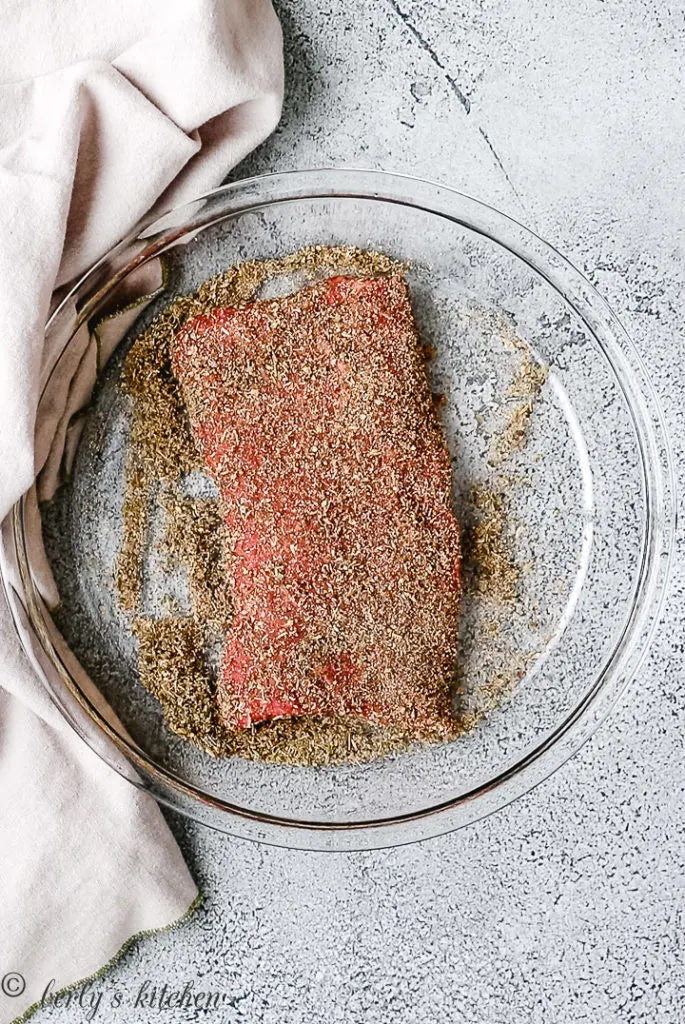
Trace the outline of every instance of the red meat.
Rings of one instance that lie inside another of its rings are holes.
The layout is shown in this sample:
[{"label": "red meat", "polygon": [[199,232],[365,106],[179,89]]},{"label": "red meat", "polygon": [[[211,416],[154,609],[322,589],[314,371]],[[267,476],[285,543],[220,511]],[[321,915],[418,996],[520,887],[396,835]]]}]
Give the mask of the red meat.
[{"label": "red meat", "polygon": [[349,715],[380,723],[399,723],[418,733],[450,722],[450,684],[455,657],[460,587],[459,531],[450,506],[450,460],[432,400],[403,277],[365,278],[337,277],[283,297],[234,308],[220,308],[187,324],[173,340],[172,367],[181,385],[196,443],[217,486],[231,544],[230,567],[234,620],[226,638],[218,686],[219,705],[227,727],[238,730],[275,717]]}]

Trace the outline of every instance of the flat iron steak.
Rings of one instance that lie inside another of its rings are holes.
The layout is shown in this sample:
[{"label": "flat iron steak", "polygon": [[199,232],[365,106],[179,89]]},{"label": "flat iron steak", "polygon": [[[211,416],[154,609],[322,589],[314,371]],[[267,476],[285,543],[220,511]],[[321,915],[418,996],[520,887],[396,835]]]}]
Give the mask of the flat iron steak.
[{"label": "flat iron steak", "polygon": [[334,277],[294,293],[196,317],[179,330],[172,344],[172,367],[182,389],[194,438],[218,490],[229,539],[234,618],[225,640],[218,682],[218,702],[225,725],[234,731],[286,716],[358,716],[380,724],[398,724],[415,734],[448,728],[461,586],[459,529],[450,504],[450,459],[427,380],[423,352],[417,336],[406,281],[397,275],[377,278]]}]

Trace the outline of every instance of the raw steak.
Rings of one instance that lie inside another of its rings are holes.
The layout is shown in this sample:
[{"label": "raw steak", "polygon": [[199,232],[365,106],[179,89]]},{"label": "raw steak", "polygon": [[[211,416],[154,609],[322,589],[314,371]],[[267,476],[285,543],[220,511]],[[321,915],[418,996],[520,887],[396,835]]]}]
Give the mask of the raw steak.
[{"label": "raw steak", "polygon": [[283,716],[361,716],[377,723],[400,724],[415,734],[448,727],[460,592],[459,528],[450,506],[450,460],[427,381],[423,353],[416,335],[406,282],[401,276],[374,278],[336,277],[283,297],[234,308],[219,308],[186,324],[172,345],[172,364],[184,396],[194,437],[218,489],[230,540],[234,620],[225,641],[217,694],[223,719],[234,730]]}]

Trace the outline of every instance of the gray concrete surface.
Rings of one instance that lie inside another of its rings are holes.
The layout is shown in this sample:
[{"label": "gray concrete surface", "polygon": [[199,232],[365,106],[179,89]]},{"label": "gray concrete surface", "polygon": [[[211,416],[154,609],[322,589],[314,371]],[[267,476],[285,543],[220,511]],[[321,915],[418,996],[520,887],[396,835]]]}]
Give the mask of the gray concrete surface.
[{"label": "gray concrete surface", "polygon": [[[172,817],[171,821],[206,898],[206,906],[177,931],[137,942],[116,968],[84,994],[81,1005],[40,1010],[35,1022],[204,1020],[307,1024],[355,1021],[407,1024],[543,1024],[684,1021],[685,997],[683,868],[685,864],[683,644],[685,572],[682,540],[665,621],[643,672],[618,710],[575,759],[529,796],[479,826],[421,845],[377,853],[346,855],[302,854],[241,843]],[[684,452],[681,299],[685,286],[683,175],[685,156],[682,57],[685,52],[685,19],[681,6],[654,0],[578,0],[573,4],[495,0],[351,0],[280,0],[287,52],[288,90],[283,122],[274,136],[238,169],[235,176],[315,164],[361,165],[406,171],[445,181],[515,214],[567,253],[604,292],[638,343],[665,408],[680,465]],[[214,1008],[196,1012],[159,1007],[160,988],[210,993]]]}]

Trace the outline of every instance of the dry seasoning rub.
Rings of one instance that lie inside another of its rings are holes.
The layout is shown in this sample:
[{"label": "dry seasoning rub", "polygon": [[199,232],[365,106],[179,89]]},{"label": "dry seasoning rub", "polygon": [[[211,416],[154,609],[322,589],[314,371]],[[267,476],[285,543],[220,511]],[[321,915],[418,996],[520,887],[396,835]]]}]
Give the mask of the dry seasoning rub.
[{"label": "dry seasoning rub", "polygon": [[[183,493],[182,480],[186,474],[202,469],[202,459],[193,438],[179,385],[171,369],[170,348],[175,333],[194,316],[211,313],[216,307],[243,305],[255,299],[261,287],[284,277],[304,283],[337,273],[379,277],[404,271],[403,265],[385,254],[346,246],[333,247],[315,246],[274,259],[244,261],[205,281],[195,293],[177,298],[165,308],[133,343],[123,366],[122,387],[132,400],[132,416],[128,455],[122,543],[117,566],[117,589],[122,608],[130,613],[138,645],[138,669],[141,682],[159,701],[168,724],[175,733],[216,756],[238,756],[270,763],[314,765],[367,761],[404,749],[417,739],[400,725],[383,726],[350,716],[277,719],[247,730],[229,731],[218,715],[215,672],[208,652],[215,649],[222,619],[231,615],[230,596],[218,581],[226,579],[225,564],[228,548],[216,502]],[[144,552],[150,536],[150,521],[161,505],[166,515],[166,535],[162,545],[171,563],[186,566],[193,603],[191,613],[172,608],[162,619],[144,614],[142,592]],[[463,730],[462,720],[454,722],[455,735]],[[425,740],[440,738],[427,731]]]},{"label": "dry seasoning rub", "polygon": [[220,308],[190,321],[172,339],[172,367],[182,389],[195,441],[217,486],[229,539],[233,618],[223,651],[218,690],[219,709],[225,725],[233,731],[276,718],[344,715],[402,728],[419,736],[431,730],[449,734],[453,726],[450,692],[457,646],[460,585],[459,530],[450,505],[450,456],[435,413],[404,278],[395,275],[382,278],[334,277],[290,295],[237,308]]},{"label": "dry seasoning rub", "polygon": [[[350,247],[313,247],[275,259],[245,261],[204,282],[195,293],[175,299],[134,342],[124,363],[122,385],[132,400],[131,434],[128,450],[122,545],[118,561],[117,587],[122,607],[131,614],[139,649],[138,666],[141,682],[159,701],[171,730],[216,756],[239,756],[271,763],[317,765],[370,760],[405,748],[416,740],[416,734],[400,724],[382,725],[346,715],[328,718],[311,715],[267,721],[258,726],[235,731],[227,728],[219,715],[216,697],[216,673],[208,652],[217,649],[232,615],[227,568],[229,549],[224,520],[215,501],[191,496],[181,487],[184,475],[204,466],[193,436],[179,385],[171,369],[170,349],[173,337],[191,319],[222,306],[240,306],[255,300],[262,285],[285,276],[307,283],[335,273],[380,278],[404,271],[401,264],[384,254]],[[506,616],[518,573],[501,530],[502,508],[499,498],[494,516],[489,502],[477,504],[476,518],[465,537],[469,586],[495,591],[495,601],[506,600],[501,613]],[[192,599],[192,610],[171,608],[163,619],[145,615],[142,606],[143,554],[150,535],[150,519],[162,508],[166,526],[163,546],[172,564],[182,564],[187,571]],[[483,712],[461,709],[451,727],[454,735],[475,727]],[[443,727],[425,732],[425,740],[444,738]],[[507,676],[505,689],[514,683],[516,672]]]}]

